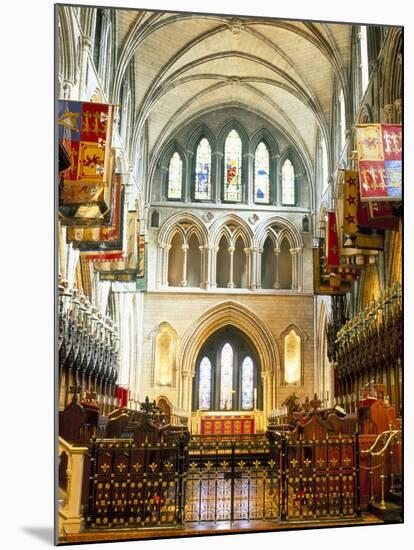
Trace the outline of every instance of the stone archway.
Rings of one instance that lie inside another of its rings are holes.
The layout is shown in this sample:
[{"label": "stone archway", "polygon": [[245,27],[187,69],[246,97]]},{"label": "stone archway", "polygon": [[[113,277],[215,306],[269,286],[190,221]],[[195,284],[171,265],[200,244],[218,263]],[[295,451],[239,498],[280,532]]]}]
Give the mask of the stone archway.
[{"label": "stone archway", "polygon": [[179,407],[190,413],[192,396],[192,379],[195,374],[196,359],[203,344],[209,337],[220,329],[229,325],[238,329],[247,336],[255,347],[261,363],[263,383],[264,411],[267,415],[274,407],[276,402],[277,374],[280,368],[279,354],[276,342],[270,331],[257,314],[248,308],[234,301],[226,301],[209,309],[187,330],[182,339],[178,354],[178,365],[180,365]]}]

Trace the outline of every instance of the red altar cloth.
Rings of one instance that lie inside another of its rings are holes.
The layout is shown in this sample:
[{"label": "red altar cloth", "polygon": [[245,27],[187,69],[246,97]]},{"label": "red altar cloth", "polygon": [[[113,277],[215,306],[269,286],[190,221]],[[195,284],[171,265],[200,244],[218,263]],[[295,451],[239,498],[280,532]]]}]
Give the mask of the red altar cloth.
[{"label": "red altar cloth", "polygon": [[245,435],[254,433],[254,416],[249,416],[234,415],[230,416],[204,416],[201,420],[201,427],[200,431],[201,435]]}]

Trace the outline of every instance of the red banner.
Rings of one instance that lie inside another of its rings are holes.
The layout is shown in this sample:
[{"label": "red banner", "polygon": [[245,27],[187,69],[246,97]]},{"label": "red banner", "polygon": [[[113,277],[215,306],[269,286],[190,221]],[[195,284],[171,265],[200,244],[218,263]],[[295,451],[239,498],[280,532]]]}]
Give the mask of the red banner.
[{"label": "red banner", "polygon": [[326,263],[329,271],[330,270],[337,267],[340,265],[340,253],[338,235],[336,221],[336,216],[334,211],[330,211],[328,214],[327,242],[327,253],[326,255],[327,259]]}]

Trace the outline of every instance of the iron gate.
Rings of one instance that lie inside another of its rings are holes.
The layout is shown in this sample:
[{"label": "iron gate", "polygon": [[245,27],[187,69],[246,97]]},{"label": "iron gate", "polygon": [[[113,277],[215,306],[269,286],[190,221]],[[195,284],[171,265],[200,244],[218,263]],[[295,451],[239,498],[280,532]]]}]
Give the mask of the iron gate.
[{"label": "iron gate", "polygon": [[188,452],[188,461],[185,485],[184,521],[189,522],[279,519],[280,478],[279,465],[279,443],[271,444],[265,436],[240,436],[233,439],[197,437],[191,439]]},{"label": "iron gate", "polygon": [[136,446],[132,440],[104,440],[92,441],[88,502],[86,520],[87,527],[98,528],[129,528],[176,525],[182,522],[183,477],[185,458],[185,440],[169,441],[161,438],[161,442],[153,443],[147,441]]},{"label": "iron gate", "polygon": [[193,436],[188,443],[184,438],[171,441],[162,439],[156,443],[147,442],[137,445],[131,440],[92,440],[86,525],[90,528],[133,528],[177,525],[186,522],[250,521],[256,520],[298,521],[349,518],[360,516],[359,487],[359,457],[358,436],[338,436],[324,440],[307,440],[280,435],[268,438],[264,435],[241,436],[230,438]]}]

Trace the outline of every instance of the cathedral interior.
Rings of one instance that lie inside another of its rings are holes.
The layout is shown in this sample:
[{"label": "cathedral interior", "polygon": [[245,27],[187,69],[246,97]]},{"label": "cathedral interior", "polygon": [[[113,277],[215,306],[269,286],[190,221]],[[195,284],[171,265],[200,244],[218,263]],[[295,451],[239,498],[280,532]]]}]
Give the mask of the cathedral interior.
[{"label": "cathedral interior", "polygon": [[57,388],[56,405],[59,414],[57,515],[59,542],[65,543],[279,529],[295,527],[394,523],[403,521],[402,420],[403,413],[401,124],[402,120],[402,27],[56,5],[57,75],[56,141],[58,212]]}]

